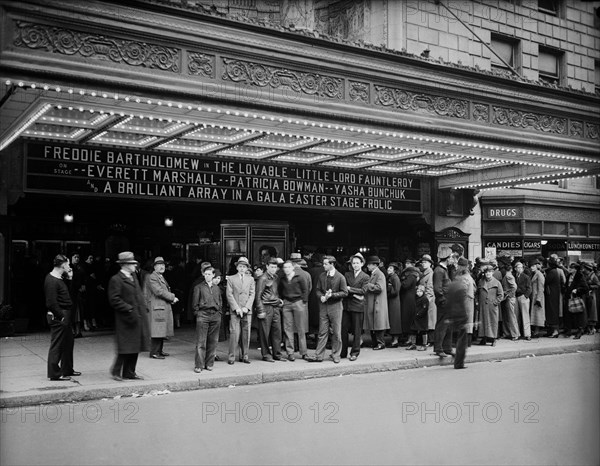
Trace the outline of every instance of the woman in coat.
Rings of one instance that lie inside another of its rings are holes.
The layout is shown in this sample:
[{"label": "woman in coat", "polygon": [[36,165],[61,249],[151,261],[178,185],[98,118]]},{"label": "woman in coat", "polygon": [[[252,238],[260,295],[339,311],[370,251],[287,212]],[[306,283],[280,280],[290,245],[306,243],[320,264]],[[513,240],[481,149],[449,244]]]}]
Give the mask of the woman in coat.
[{"label": "woman in coat", "polygon": [[552,254],[548,259],[548,269],[546,270],[545,285],[545,318],[548,329],[547,337],[558,338],[559,318],[560,310],[562,306],[562,290],[565,285],[566,279],[564,273],[560,267],[558,261],[558,255]]},{"label": "woman in coat", "polygon": [[389,332],[392,336],[392,342],[391,347],[396,349],[399,345],[399,339],[402,333],[401,311],[400,294],[400,279],[398,275],[400,268],[398,263],[393,262],[388,265],[387,272],[388,272],[387,281],[387,290],[388,312],[390,327]]},{"label": "woman in coat", "polygon": [[144,292],[147,306],[151,341],[150,358],[157,359],[163,359],[170,354],[163,352],[163,345],[166,338],[174,335],[172,305],[179,301],[175,294],[171,292],[170,288],[163,275],[165,271],[165,262],[163,258],[159,256],[154,260],[153,265],[154,271],[145,278]]},{"label": "woman in coat", "polygon": [[499,305],[504,297],[502,284],[493,276],[494,270],[493,266],[487,266],[483,268],[484,275],[480,280],[478,284],[478,293],[479,311],[481,322],[479,329],[479,335],[481,338],[479,345],[485,345],[488,339],[491,341],[492,346],[496,346],[496,339],[498,335]]},{"label": "woman in coat", "polygon": [[531,324],[532,336],[535,338],[539,337],[541,331],[545,325],[545,296],[544,292],[545,284],[545,278],[540,269],[542,264],[536,259],[530,263],[532,292],[530,300],[531,304]]},{"label": "woman in coat", "polygon": [[567,279],[567,283],[565,295],[564,314],[563,313],[564,333],[564,337],[570,337],[573,329],[578,329],[573,339],[580,339],[583,333],[583,329],[587,323],[587,316],[585,306],[582,312],[574,313],[570,311],[569,304],[569,299],[578,298],[582,298],[585,305],[585,299],[589,292],[589,286],[581,270],[581,265],[577,263],[573,263],[569,265],[570,273]]},{"label": "woman in coat", "polygon": [[413,329],[416,312],[416,290],[420,277],[420,273],[418,269],[412,265],[408,264],[401,274],[401,288],[400,297],[402,313],[402,326],[405,334],[409,334],[407,350],[416,350],[416,333]]},{"label": "woman in coat", "polygon": [[587,327],[586,334],[594,335],[598,317],[598,310],[597,301],[598,291],[600,288],[600,281],[598,277],[594,272],[594,267],[592,262],[583,262],[581,270],[585,277],[589,288],[589,293],[585,300],[586,301],[587,319]]}]

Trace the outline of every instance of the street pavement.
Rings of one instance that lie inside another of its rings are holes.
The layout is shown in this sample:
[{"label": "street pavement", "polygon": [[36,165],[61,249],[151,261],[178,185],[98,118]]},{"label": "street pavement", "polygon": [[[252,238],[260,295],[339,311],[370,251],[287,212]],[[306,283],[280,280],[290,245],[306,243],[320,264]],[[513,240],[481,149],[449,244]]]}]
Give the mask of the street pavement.
[{"label": "street pavement", "polygon": [[127,464],[286,464],[561,465],[600,465],[600,399],[597,394],[600,381],[600,351],[473,363],[464,371],[448,367],[432,367],[267,384],[174,393],[162,396],[116,399],[19,407],[1,410],[0,439],[1,443],[0,464],[112,465]]},{"label": "street pavement", "polygon": [[[338,365],[329,360],[319,364],[310,364],[298,358],[293,362],[265,362],[261,360],[254,331],[250,353],[251,364],[227,364],[227,342],[219,342],[218,353],[222,361],[216,363],[212,372],[194,373],[195,332],[193,327],[183,327],[176,330],[176,335],[166,342],[163,350],[171,354],[164,360],[149,359],[148,353],[141,353],[138,362],[137,371],[145,380],[117,382],[111,379],[108,372],[115,356],[114,335],[106,331],[85,333],[86,337],[75,340],[74,368],[84,374],[66,382],[47,380],[46,367],[50,336],[48,332],[36,333],[0,339],[0,407],[34,405],[39,403],[80,401],[155,393],[257,384],[364,373],[418,368],[452,364],[451,358],[441,359],[433,354],[431,348],[423,352],[388,348],[382,351],[374,351],[369,347],[363,348],[357,361],[352,362],[344,358]],[[474,345],[468,349],[466,363],[500,360],[593,350],[600,349],[600,335],[583,335],[579,341],[571,338],[521,340],[517,342],[501,339],[495,347]]]}]

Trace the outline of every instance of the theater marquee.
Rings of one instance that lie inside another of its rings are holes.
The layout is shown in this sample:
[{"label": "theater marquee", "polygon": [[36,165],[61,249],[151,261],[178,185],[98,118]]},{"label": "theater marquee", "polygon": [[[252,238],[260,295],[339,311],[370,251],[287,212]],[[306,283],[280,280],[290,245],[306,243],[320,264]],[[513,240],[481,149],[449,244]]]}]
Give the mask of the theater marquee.
[{"label": "theater marquee", "polygon": [[354,210],[396,213],[421,213],[421,179],[372,173],[343,171],[337,169],[304,167],[296,165],[269,164],[257,161],[245,161],[165,154],[153,152],[133,152],[112,148],[50,144],[28,143],[26,147],[25,192],[57,193],[106,197],[181,200],[312,208],[332,210]]}]

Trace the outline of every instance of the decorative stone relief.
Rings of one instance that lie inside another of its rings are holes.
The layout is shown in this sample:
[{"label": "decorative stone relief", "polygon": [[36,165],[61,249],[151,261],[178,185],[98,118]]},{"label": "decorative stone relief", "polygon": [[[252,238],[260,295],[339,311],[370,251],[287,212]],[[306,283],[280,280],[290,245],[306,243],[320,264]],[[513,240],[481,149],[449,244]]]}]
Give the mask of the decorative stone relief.
[{"label": "decorative stone relief", "polygon": [[473,118],[476,122],[477,121],[489,122],[489,105],[483,104],[474,104],[473,109]]},{"label": "decorative stone relief", "polygon": [[51,53],[56,53],[66,55],[78,55],[95,59],[107,60],[117,63],[124,63],[131,66],[140,66],[148,68],[155,68],[178,73],[180,68],[180,50],[144,42],[119,39],[103,35],[93,34],[39,24],[17,21],[15,31],[14,46],[32,49],[41,49]]},{"label": "decorative stone relief", "polygon": [[583,122],[575,120],[571,120],[570,123],[570,127],[569,134],[573,136],[583,137]]},{"label": "decorative stone relief", "polygon": [[189,74],[194,75],[199,75],[215,79],[215,56],[198,52],[188,51],[188,68]]},{"label": "decorative stone relief", "polygon": [[222,79],[245,83],[252,86],[278,88],[286,88],[300,93],[342,100],[344,99],[344,84],[342,79],[320,74],[292,70],[234,59],[223,58],[223,69]]},{"label": "decorative stone relief", "polygon": [[469,101],[456,99],[440,96],[435,96],[424,94],[419,94],[399,89],[375,85],[376,98],[375,104],[380,106],[397,108],[405,110],[410,110],[439,115],[465,119],[469,119]]},{"label": "decorative stone relief", "polygon": [[599,139],[600,128],[598,124],[594,124],[592,123],[586,122],[586,137],[590,139]]},{"label": "decorative stone relief", "polygon": [[349,92],[350,100],[364,103],[368,104],[370,100],[370,88],[369,83],[352,81],[349,81],[350,88]]},{"label": "decorative stone relief", "polygon": [[513,109],[493,106],[493,123],[505,126],[510,126],[529,129],[533,129],[549,133],[567,134],[567,122],[566,118],[560,118],[547,115],[536,114],[531,112],[526,112]]}]

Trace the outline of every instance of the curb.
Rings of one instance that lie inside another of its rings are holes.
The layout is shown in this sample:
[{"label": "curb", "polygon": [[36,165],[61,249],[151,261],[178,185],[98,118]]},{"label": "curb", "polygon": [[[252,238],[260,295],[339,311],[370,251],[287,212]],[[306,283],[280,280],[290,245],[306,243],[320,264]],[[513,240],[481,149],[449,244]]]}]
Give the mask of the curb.
[{"label": "curb", "polygon": [[[188,380],[150,383],[146,382],[131,382],[121,385],[106,387],[93,387],[61,389],[41,393],[37,392],[24,393],[7,397],[4,393],[0,399],[0,408],[13,408],[40,404],[78,402],[96,400],[104,398],[131,397],[134,392],[140,395],[156,391],[168,390],[174,392],[218,388],[310,379],[423,368],[437,366],[452,366],[452,358],[441,359],[433,355],[427,355],[420,358],[411,358],[373,363],[354,363],[350,365],[340,365],[325,363],[325,366],[302,370],[287,370],[275,372],[261,372],[254,374],[215,376],[208,378],[200,378]],[[522,349],[496,351],[492,353],[467,354],[467,364],[502,360],[555,355],[600,350],[600,344],[596,342],[582,343],[562,347],[539,347],[535,351]]]}]

